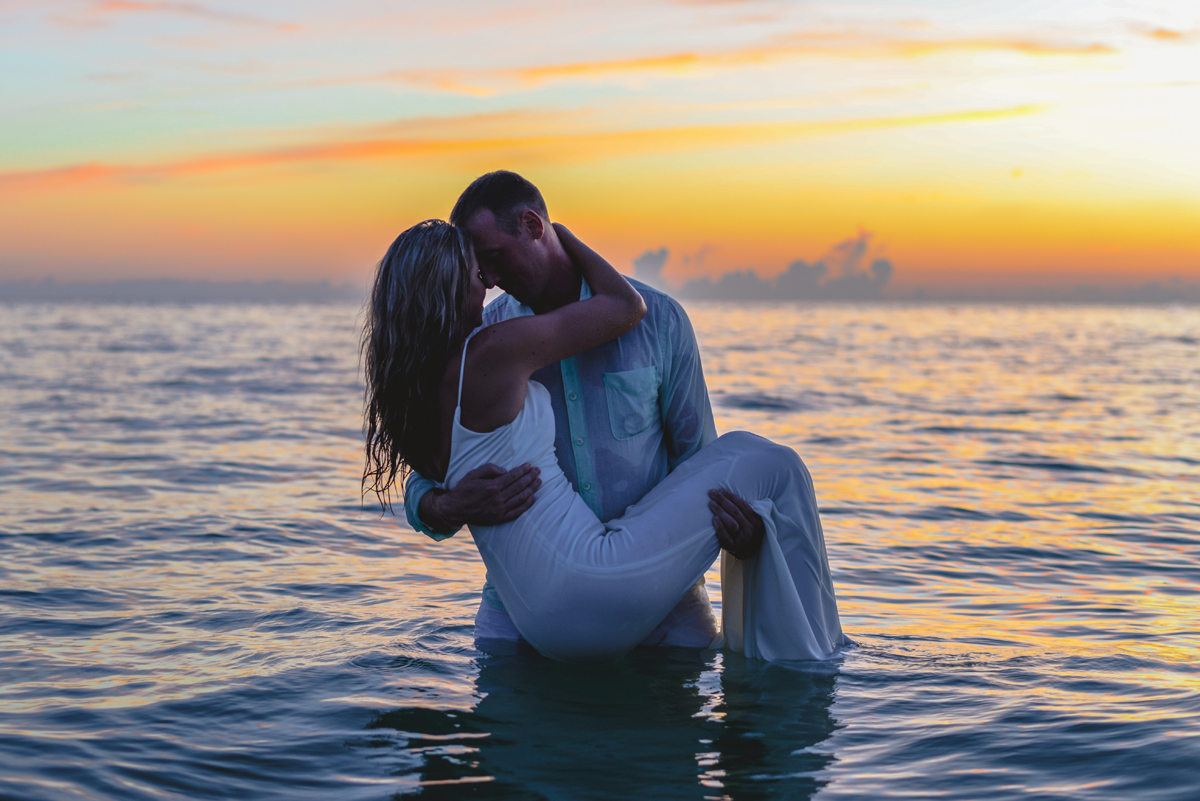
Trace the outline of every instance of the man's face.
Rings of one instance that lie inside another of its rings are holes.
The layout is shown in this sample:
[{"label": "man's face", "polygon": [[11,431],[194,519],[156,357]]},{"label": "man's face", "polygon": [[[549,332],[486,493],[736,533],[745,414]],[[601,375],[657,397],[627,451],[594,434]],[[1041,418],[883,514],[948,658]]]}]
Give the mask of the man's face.
[{"label": "man's face", "polygon": [[498,225],[494,214],[488,209],[480,209],[463,225],[471,236],[481,277],[487,287],[498,286],[522,303],[528,304],[537,300],[545,290],[549,268],[542,240],[544,235],[539,231],[536,239],[523,219],[516,234],[509,234]]}]

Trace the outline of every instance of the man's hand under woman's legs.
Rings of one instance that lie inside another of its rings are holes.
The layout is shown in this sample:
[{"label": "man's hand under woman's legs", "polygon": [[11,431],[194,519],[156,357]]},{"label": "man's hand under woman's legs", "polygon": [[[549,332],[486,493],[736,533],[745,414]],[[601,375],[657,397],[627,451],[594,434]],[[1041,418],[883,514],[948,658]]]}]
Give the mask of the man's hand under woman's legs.
[{"label": "man's hand under woman's legs", "polygon": [[765,525],[762,519],[744,499],[724,489],[714,489],[709,492],[710,499],[709,507],[713,514],[713,524],[718,541],[722,548],[740,560],[752,557],[760,550],[765,532]]}]

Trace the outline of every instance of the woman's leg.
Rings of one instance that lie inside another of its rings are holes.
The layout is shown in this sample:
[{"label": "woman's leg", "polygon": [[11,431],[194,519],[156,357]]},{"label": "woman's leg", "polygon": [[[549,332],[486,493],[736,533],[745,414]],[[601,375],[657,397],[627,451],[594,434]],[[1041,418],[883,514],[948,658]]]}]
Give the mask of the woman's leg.
[{"label": "woman's leg", "polygon": [[[795,451],[748,432],[731,432],[687,462],[610,526],[627,526],[641,547],[650,544],[658,532],[669,532],[673,525],[704,525],[706,531],[712,531],[707,491],[717,486],[747,500],[764,521],[766,532],[759,554],[747,560],[738,560],[725,553],[722,574],[722,628],[730,647],[749,656],[775,661],[822,660],[833,657],[841,646],[851,643],[842,632],[812,478]],[[711,461],[695,461],[712,447]]]},{"label": "woman's leg", "polygon": [[[675,470],[622,517],[609,522],[606,533],[590,526],[569,531],[545,532],[534,542],[504,543],[502,535],[494,543],[514,550],[498,561],[520,565],[520,586],[512,585],[522,603],[505,604],[523,635],[544,654],[569,661],[608,661],[619,657],[637,645],[706,571],[719,554],[707,492],[721,486],[750,501],[769,520],[768,531],[784,530],[786,562],[797,562],[800,574],[828,575],[811,481],[800,459],[792,450],[743,431],[724,435]],[[498,573],[488,561],[494,580]]]}]

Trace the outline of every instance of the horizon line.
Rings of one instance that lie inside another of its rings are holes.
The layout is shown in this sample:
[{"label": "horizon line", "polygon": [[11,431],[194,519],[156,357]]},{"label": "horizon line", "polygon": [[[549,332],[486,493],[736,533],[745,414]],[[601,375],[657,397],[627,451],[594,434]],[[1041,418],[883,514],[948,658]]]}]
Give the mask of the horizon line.
[{"label": "horizon line", "polygon": [[[277,279],[226,281],[166,277],[60,282],[51,277],[0,282],[0,303],[216,303],[297,303],[364,302],[370,294],[370,282],[358,283],[349,279],[336,283],[329,278],[300,281]],[[1133,305],[1200,304],[1200,284],[1176,278],[1104,288],[1097,285],[1004,287],[938,290],[923,286],[871,296],[745,297],[708,295],[687,290],[687,285],[678,287],[648,286],[679,300],[691,303],[811,304],[899,304],[982,303],[1050,305]]]}]

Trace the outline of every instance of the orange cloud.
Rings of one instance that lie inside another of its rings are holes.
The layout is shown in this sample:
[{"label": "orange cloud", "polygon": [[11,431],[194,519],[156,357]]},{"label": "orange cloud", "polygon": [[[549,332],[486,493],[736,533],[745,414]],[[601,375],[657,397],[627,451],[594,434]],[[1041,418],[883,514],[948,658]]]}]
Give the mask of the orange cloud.
[{"label": "orange cloud", "polygon": [[119,13],[145,13],[150,12],[174,14],[228,23],[264,26],[283,31],[295,31],[302,27],[295,24],[282,23],[254,16],[217,11],[198,4],[173,2],[145,2],[141,0],[104,0],[91,6],[90,13],[101,15]]},{"label": "orange cloud", "polygon": [[0,188],[34,190],[52,189],[66,185],[103,180],[140,181],[207,174],[232,170],[317,162],[351,161],[473,152],[503,154],[536,152],[542,160],[583,161],[651,152],[672,152],[689,149],[766,143],[806,137],[888,128],[997,119],[1033,113],[1042,110],[1041,106],[1027,105],[1006,108],[905,116],[788,123],[748,123],[617,130],[604,132],[517,135],[464,138],[385,138],[369,140],[331,142],[273,150],[211,156],[147,165],[115,165],[96,163],[66,166],[52,169],[0,173]]},{"label": "orange cloud", "polygon": [[596,79],[629,74],[654,73],[686,73],[700,70],[745,67],[815,56],[830,57],[920,58],[941,53],[994,51],[1019,53],[1028,56],[1091,56],[1115,53],[1115,48],[1101,43],[1059,43],[1034,39],[1000,38],[921,39],[897,37],[873,37],[846,31],[802,32],[776,38],[769,44],[705,53],[686,52],[624,59],[588,61],[517,68],[473,70],[453,69],[430,69],[397,71],[375,76],[373,80],[396,80],[470,95],[491,95],[508,85],[534,86],[553,81]]},{"label": "orange cloud", "polygon": [[[1107,54],[1117,52],[1112,46],[1093,42],[1085,43],[1026,37],[917,37],[910,35],[874,34],[848,30],[802,31],[774,37],[770,44],[782,48],[794,48],[802,52],[839,52],[851,55],[920,56],[940,52],[963,51],[1007,51],[1036,56],[1081,55]],[[910,23],[903,26],[907,31],[927,30],[926,26]]]},{"label": "orange cloud", "polygon": [[1033,40],[1009,39],[1003,40],[981,39],[963,39],[951,41],[923,41],[897,42],[890,46],[898,53],[907,56],[922,56],[945,52],[962,51],[966,52],[1007,51],[1033,56],[1105,55],[1116,53],[1117,49],[1107,44],[1095,43],[1069,45],[1044,42]]},{"label": "orange cloud", "polygon": [[1143,28],[1137,29],[1137,32],[1147,37],[1161,42],[1182,43],[1194,40],[1197,36],[1197,32],[1193,31],[1180,31],[1163,27],[1157,27],[1155,28]]}]

